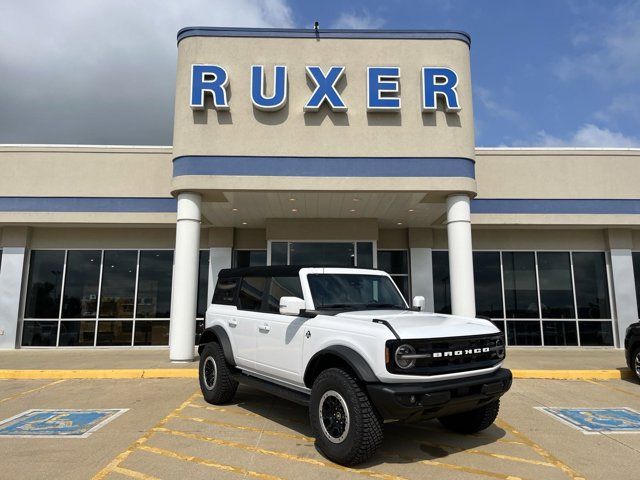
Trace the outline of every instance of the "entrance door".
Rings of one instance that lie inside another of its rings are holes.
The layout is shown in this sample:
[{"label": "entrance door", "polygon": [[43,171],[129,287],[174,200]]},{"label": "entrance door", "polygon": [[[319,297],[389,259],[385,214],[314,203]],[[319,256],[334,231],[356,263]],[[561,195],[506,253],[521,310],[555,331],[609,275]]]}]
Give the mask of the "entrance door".
[{"label": "entrance door", "polygon": [[311,266],[344,267],[375,268],[374,246],[372,241],[351,241],[329,242],[299,241],[281,242],[275,242],[270,243],[270,265],[300,265]]}]

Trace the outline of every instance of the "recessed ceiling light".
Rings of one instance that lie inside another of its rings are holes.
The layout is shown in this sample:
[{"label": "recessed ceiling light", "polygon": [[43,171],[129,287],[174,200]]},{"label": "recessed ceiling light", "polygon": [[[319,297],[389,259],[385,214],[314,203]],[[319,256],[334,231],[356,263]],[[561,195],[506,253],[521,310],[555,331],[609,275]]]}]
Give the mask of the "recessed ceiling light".
[{"label": "recessed ceiling light", "polygon": [[415,209],[411,208],[407,210],[409,211],[408,212],[412,213],[415,212]]},{"label": "recessed ceiling light", "polygon": [[356,209],[350,209],[349,212],[354,213],[356,212]]},{"label": "recessed ceiling light", "polygon": [[352,200],[355,202],[361,201],[360,200],[360,199],[356,197],[355,196]]},{"label": "recessed ceiling light", "polygon": [[238,208],[232,208],[231,211],[233,212],[237,212],[238,210]]},{"label": "recessed ceiling light", "polygon": [[403,225],[403,222],[397,222],[397,225]]},{"label": "recessed ceiling light", "polygon": [[293,197],[290,197],[288,200],[291,202],[295,201],[297,200]]},{"label": "recessed ceiling light", "polygon": [[298,209],[296,208],[292,208],[291,211],[295,213],[296,212],[298,212]]},{"label": "recessed ceiling light", "polygon": [[242,225],[247,225],[247,222],[242,222]]}]

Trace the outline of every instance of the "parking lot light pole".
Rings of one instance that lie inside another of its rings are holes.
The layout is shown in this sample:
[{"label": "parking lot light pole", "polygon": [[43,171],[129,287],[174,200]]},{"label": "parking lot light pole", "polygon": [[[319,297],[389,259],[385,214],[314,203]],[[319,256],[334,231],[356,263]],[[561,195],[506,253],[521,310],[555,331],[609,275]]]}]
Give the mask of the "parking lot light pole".
[{"label": "parking lot light pole", "polygon": [[470,210],[470,197],[466,194],[455,194],[448,197],[446,201],[447,211],[447,229],[450,276],[451,300],[452,314],[464,316],[475,317],[475,299]]},{"label": "parking lot light pole", "polygon": [[173,279],[172,288],[170,334],[169,340],[171,361],[193,361],[194,357],[198,275],[200,236],[201,208],[201,195],[197,193],[187,192],[178,193],[176,236]]}]

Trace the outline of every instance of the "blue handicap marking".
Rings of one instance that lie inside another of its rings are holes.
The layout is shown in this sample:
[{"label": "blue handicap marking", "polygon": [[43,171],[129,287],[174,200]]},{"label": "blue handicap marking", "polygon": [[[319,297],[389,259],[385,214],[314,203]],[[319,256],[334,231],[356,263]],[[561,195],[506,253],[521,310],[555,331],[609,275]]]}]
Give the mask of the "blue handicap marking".
[{"label": "blue handicap marking", "polygon": [[582,431],[584,433],[640,433],[640,413],[628,408],[569,408],[539,407],[538,409],[547,413],[559,420]]},{"label": "blue handicap marking", "polygon": [[86,410],[66,409],[32,409],[0,422],[0,436],[56,437],[76,437],[84,438],[126,411],[128,409],[90,409]]}]

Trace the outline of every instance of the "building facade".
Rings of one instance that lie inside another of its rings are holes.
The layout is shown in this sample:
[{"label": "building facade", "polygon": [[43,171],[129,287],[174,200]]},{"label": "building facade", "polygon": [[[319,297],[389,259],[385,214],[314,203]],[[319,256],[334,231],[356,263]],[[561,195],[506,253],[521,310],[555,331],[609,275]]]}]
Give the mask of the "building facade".
[{"label": "building facade", "polygon": [[191,360],[195,340],[220,269],[232,266],[298,264],[318,264],[380,268],[390,273],[409,302],[414,295],[426,296],[428,311],[490,317],[505,333],[510,346],[621,346],[626,326],[637,320],[640,274],[640,149],[555,149],[475,148],[468,35],[457,32],[403,31],[342,31],[188,28],[179,32],[173,147],[0,145],[0,348],[138,346],[169,345],[172,360]]}]

